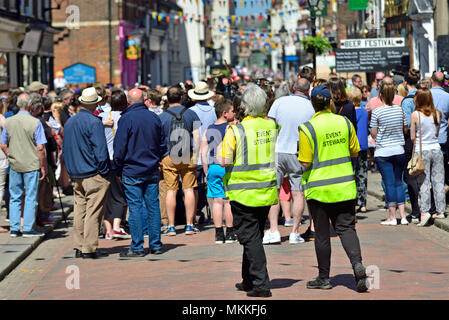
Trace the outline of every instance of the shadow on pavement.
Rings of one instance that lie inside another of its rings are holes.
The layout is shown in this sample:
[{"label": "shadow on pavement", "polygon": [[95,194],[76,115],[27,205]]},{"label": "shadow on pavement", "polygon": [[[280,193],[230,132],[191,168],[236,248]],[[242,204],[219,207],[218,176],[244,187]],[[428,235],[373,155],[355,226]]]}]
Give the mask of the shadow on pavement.
[{"label": "shadow on pavement", "polygon": [[341,274],[343,275],[338,275],[334,277],[331,278],[331,283],[333,287],[343,286],[349,289],[357,292],[356,287],[355,278],[353,274]]},{"label": "shadow on pavement", "polygon": [[293,285],[298,282],[303,281],[302,279],[294,280],[296,279],[272,279],[270,283],[271,289],[279,289],[291,287]]}]

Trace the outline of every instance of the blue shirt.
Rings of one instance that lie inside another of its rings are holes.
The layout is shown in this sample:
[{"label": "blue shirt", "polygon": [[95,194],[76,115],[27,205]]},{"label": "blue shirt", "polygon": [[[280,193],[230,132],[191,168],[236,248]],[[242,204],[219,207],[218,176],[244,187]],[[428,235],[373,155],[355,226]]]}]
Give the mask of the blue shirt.
[{"label": "blue shirt", "polygon": [[[200,132],[200,136],[203,137],[204,133],[209,126],[217,121],[217,117],[215,112],[215,108],[212,106],[207,102],[197,102],[190,110],[194,111],[197,115],[199,118],[201,122]],[[198,160],[198,165],[201,165],[201,157],[199,157]]]},{"label": "blue shirt", "polygon": [[[197,114],[193,111],[188,108],[183,115],[187,125],[187,129],[190,135],[191,139],[191,153],[193,150],[193,131],[201,127],[201,122]],[[171,123],[173,116],[167,112],[163,112],[160,116],[160,121],[161,119],[166,141],[166,145],[170,144],[169,143],[170,135],[170,129]],[[167,109],[172,112],[179,115],[185,106],[174,106]],[[168,149],[164,156],[169,155]]]},{"label": "blue shirt", "polygon": [[435,87],[430,89],[433,98],[434,106],[442,112],[442,116],[440,129],[438,139],[440,144],[445,144],[447,141],[448,117],[449,119],[449,93],[446,93],[443,88],[439,87]]},{"label": "blue shirt", "polygon": [[[411,114],[414,112],[415,108],[415,104],[413,99],[411,98],[404,98],[401,106],[402,106],[403,109],[405,113],[408,125],[409,129],[410,128],[411,122]],[[413,96],[416,94],[417,90],[418,89],[412,89],[408,94],[408,95]]]},{"label": "blue shirt", "polygon": [[[44,129],[41,122],[40,121],[34,133],[34,138],[36,142],[36,146],[43,145],[47,143],[47,138],[46,140]],[[0,139],[0,143],[7,145],[8,145],[8,141],[9,141],[7,132],[6,127],[5,127],[2,132]],[[31,116],[29,112],[27,111],[19,111],[18,114],[26,114]]]},{"label": "blue shirt", "polygon": [[88,178],[99,174],[104,177],[108,175],[110,170],[110,163],[103,124],[101,119],[97,117],[91,112],[82,108],[79,113],[69,119],[66,123],[64,129],[63,152],[63,158],[68,172],[72,178]]},{"label": "blue shirt", "polygon": [[368,112],[363,108],[356,108],[357,126],[357,135],[359,142],[361,151],[366,151],[368,148]]}]

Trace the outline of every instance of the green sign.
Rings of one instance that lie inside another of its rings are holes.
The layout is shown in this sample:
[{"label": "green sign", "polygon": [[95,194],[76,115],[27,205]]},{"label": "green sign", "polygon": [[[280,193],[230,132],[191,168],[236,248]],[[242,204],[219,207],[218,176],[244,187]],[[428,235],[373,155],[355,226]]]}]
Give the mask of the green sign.
[{"label": "green sign", "polygon": [[318,4],[317,5],[316,10],[315,7],[311,7],[310,10],[315,12],[315,16],[319,17],[323,16],[327,16],[327,0],[319,0]]},{"label": "green sign", "polygon": [[352,10],[366,10],[367,8],[367,3],[368,5],[369,0],[349,0],[349,9]]}]

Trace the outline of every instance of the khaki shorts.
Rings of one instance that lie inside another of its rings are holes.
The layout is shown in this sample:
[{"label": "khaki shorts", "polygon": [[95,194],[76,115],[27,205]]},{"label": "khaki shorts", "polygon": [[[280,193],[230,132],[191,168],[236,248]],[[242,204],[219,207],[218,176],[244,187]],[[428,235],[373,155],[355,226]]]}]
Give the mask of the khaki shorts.
[{"label": "khaki shorts", "polygon": [[163,177],[167,186],[167,190],[179,190],[179,174],[181,177],[183,190],[197,187],[197,183],[196,174],[197,163],[193,163],[192,158],[189,164],[184,164],[174,165],[169,156],[166,156],[162,161],[162,169]]}]

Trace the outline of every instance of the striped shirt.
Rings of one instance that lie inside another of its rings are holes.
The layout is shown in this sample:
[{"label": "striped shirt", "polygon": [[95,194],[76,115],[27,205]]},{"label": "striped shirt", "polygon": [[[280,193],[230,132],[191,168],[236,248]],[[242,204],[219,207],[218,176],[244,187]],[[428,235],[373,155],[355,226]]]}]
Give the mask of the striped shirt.
[{"label": "striped shirt", "polygon": [[404,153],[404,149],[403,147],[405,143],[403,130],[404,126],[408,125],[404,111],[400,106],[394,105],[396,106],[382,106],[372,111],[370,126],[372,128],[378,128],[378,132],[376,138],[376,145],[375,156],[379,156],[386,157]]}]

